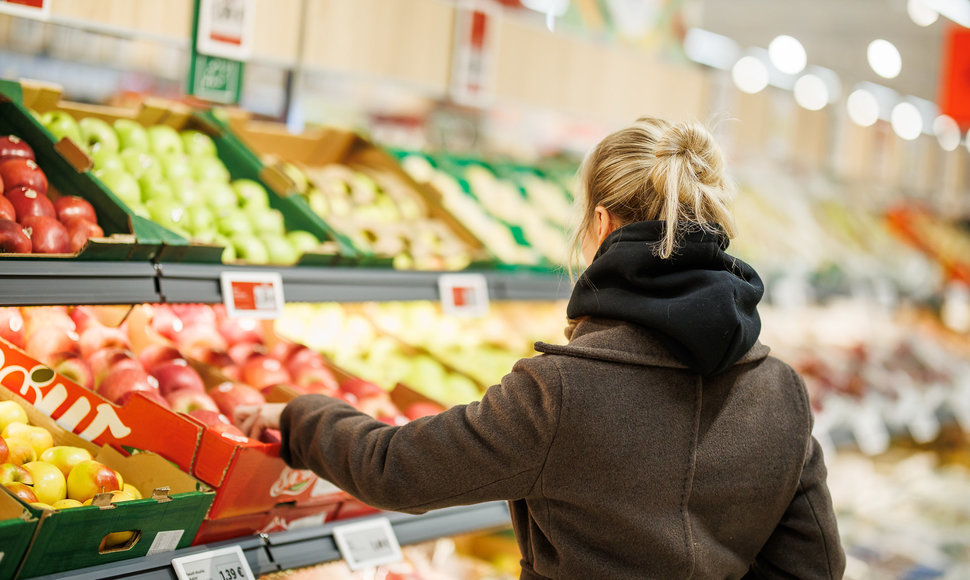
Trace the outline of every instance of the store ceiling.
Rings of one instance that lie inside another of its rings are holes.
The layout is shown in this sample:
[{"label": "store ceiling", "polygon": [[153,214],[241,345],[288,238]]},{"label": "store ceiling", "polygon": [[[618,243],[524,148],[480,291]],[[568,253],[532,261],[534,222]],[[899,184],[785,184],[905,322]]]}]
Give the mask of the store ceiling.
[{"label": "store ceiling", "polygon": [[[854,84],[861,81],[869,81],[889,87],[904,96],[910,95],[936,102],[939,88],[944,32],[953,23],[941,17],[933,24],[925,28],[914,24],[907,12],[907,0],[700,0],[696,26],[729,37],[745,48],[756,47],[766,48],[776,35],[787,34],[801,41],[807,53],[808,64],[830,68],[839,75],[844,95],[851,91]],[[879,37],[894,43],[902,56],[902,71],[896,79],[884,79],[875,74],[868,65],[866,54],[868,44]]]}]

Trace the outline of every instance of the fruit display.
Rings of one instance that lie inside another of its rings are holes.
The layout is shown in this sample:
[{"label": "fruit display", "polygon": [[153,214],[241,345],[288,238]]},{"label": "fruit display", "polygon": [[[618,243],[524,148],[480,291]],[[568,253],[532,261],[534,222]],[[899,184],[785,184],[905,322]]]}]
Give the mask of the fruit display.
[{"label": "fruit display", "polygon": [[149,219],[176,234],[197,243],[224,246],[223,261],[283,265],[294,264],[303,253],[319,248],[322,242],[313,233],[298,229],[286,229],[282,212],[270,205],[270,195],[261,183],[248,179],[232,179],[229,170],[217,154],[213,138],[195,129],[176,129],[167,125],[144,126],[136,120],[121,117],[111,122],[92,116],[75,120],[69,112],[57,110],[41,114],[41,122],[57,137],[68,137],[88,153],[93,163],[93,175],[136,215]]},{"label": "fruit display", "polygon": [[900,237],[940,263],[947,277],[966,284],[970,284],[970,233],[965,229],[941,219],[927,208],[906,204],[902,204],[891,208],[886,213],[892,228]]},{"label": "fruit display", "polygon": [[64,192],[58,192],[50,186],[45,172],[36,162],[34,152],[30,145],[15,135],[0,136],[0,210],[0,254],[12,253],[21,254],[70,254],[80,252],[90,238],[104,237],[104,232],[99,225],[94,207],[84,198]]}]

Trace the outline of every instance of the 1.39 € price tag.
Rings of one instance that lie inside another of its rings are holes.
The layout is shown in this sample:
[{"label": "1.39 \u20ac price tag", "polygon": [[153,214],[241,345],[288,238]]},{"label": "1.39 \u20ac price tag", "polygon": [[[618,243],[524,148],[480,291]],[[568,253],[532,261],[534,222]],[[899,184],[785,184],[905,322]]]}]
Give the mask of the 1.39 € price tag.
[{"label": "1.39 \u20ac price tag", "polygon": [[276,319],[282,315],[284,300],[282,279],[278,272],[267,273],[263,272],[227,272],[223,271],[220,278],[223,300],[229,317],[243,317],[267,319]]},{"label": "1.39 \u20ac price tag", "polygon": [[364,521],[335,527],[333,531],[334,540],[349,568],[355,571],[360,569],[398,562],[403,559],[399,543],[388,519],[383,517],[368,519]]},{"label": "1.39 \u20ac price tag", "polygon": [[255,580],[254,575],[239,545],[217,549],[172,559],[172,565],[179,580]]}]

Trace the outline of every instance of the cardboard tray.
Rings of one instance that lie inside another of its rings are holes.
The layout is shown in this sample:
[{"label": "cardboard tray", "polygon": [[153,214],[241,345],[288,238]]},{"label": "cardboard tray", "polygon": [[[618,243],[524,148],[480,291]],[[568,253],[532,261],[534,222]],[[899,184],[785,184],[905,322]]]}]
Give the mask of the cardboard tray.
[{"label": "cardboard tray", "polygon": [[[37,508],[20,503],[31,516],[40,520],[18,574],[26,577],[49,574],[183,548],[190,545],[213,499],[213,493],[205,486],[156,454],[146,453],[125,457],[109,446],[99,447],[60,427],[51,418],[10,391],[0,390],[0,400],[13,400],[24,406],[31,424],[43,427],[52,434],[55,445],[70,445],[88,449],[96,459],[121,473],[127,482],[136,486],[145,495],[143,499],[101,506],[95,505],[56,511]],[[135,534],[126,544],[113,548],[104,548],[102,540],[107,534],[132,530]]]},{"label": "cardboard tray", "polygon": [[38,527],[39,519],[24,507],[22,503],[5,491],[0,491],[0,579],[6,579],[13,578],[27,552],[31,541]]}]

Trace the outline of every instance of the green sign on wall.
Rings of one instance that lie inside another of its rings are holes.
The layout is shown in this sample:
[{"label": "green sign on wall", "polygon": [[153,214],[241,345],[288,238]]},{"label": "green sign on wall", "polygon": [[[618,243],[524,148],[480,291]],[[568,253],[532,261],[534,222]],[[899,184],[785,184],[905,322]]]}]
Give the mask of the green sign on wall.
[{"label": "green sign on wall", "polygon": [[236,104],[240,98],[243,78],[244,62],[249,56],[252,48],[254,6],[252,0],[195,0],[191,41],[191,59],[186,92],[199,98],[224,104]]},{"label": "green sign on wall", "polygon": [[243,66],[242,62],[203,54],[193,51],[187,93],[204,100],[227,104],[233,104],[238,103],[241,93]]}]

